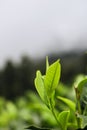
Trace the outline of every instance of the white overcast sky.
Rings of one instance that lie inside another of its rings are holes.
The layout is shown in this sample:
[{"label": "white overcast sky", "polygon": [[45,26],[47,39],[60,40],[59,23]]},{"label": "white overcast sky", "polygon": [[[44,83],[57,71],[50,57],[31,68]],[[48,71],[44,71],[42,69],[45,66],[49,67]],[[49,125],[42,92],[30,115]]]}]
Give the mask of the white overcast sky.
[{"label": "white overcast sky", "polygon": [[33,57],[37,57],[45,55],[50,52],[58,52],[62,50],[68,50],[72,48],[78,48],[83,46],[85,47],[87,46],[85,40],[87,41],[87,0],[0,0],[0,63],[4,62],[7,58],[17,59],[23,54],[28,54],[28,55]]}]

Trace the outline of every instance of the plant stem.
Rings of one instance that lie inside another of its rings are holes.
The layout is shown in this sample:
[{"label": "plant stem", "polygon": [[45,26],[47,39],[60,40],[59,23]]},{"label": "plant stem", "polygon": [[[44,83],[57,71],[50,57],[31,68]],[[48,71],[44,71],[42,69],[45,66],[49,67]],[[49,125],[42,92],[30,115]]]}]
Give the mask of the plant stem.
[{"label": "plant stem", "polygon": [[81,114],[81,107],[79,99],[78,102],[78,113]]},{"label": "plant stem", "polygon": [[61,129],[62,127],[59,121],[58,120],[56,115],[54,105],[53,107],[52,103],[50,98],[50,109],[58,125],[59,128],[59,125]]},{"label": "plant stem", "polygon": [[77,119],[76,117],[77,121],[78,128],[81,128],[81,118],[78,117],[79,114],[80,116],[82,112],[81,109],[80,100],[78,100],[77,103]]}]

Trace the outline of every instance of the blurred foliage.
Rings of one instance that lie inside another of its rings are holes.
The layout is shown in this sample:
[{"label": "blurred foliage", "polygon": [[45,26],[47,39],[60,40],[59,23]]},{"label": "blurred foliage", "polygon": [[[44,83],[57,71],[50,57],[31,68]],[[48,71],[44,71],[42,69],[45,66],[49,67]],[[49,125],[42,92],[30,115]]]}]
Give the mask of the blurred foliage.
[{"label": "blurred foliage", "polygon": [[[22,96],[18,98],[16,98],[14,102],[1,97],[0,100],[0,130],[23,130],[29,126],[32,125],[43,127],[43,126],[47,128],[56,128],[57,126],[57,124],[51,112],[50,111],[44,104],[40,99],[35,92],[29,91],[27,91],[24,96]],[[67,89],[63,84],[60,84],[60,91],[57,91],[57,95],[61,95],[60,96],[64,94],[67,97],[71,98],[71,96],[72,95],[72,98],[74,101],[74,90],[73,92],[71,87],[71,89]],[[61,103],[60,101],[56,100],[57,104],[56,108],[61,111],[63,108],[64,106],[67,110],[67,105]],[[71,92],[71,95],[68,95],[66,94]],[[73,116],[72,117],[73,119]]]},{"label": "blurred foliage", "polygon": [[56,124],[54,119],[53,119],[51,114],[50,112],[44,105],[40,100],[37,95],[31,92],[27,92],[26,96],[18,98],[15,102],[5,100],[4,98],[0,98],[0,130],[24,130],[24,128],[25,128],[32,124],[40,126],[42,125],[42,121],[44,126],[45,124],[46,126],[51,124],[51,126],[54,126]]},{"label": "blurred foliage", "polygon": [[[31,91],[28,91],[24,94],[25,95],[15,99],[14,101],[8,100],[4,98],[0,97],[0,130],[24,130],[29,127],[30,128],[35,126],[36,129],[37,127],[37,126],[46,128],[50,128],[55,130],[59,129],[57,127],[57,123],[53,116],[51,112],[41,100],[39,96],[35,92]],[[73,86],[74,84],[71,85],[71,87],[67,86],[62,83],[60,83],[59,86],[56,91],[56,95],[65,97],[72,100],[72,101],[76,102],[75,95],[74,86]],[[67,110],[69,109],[67,105],[60,100],[58,99],[56,99],[56,108],[60,113],[63,109]],[[75,113],[71,114],[70,115],[70,121],[73,122],[75,114]],[[69,129],[70,130],[72,130],[71,126]]]}]

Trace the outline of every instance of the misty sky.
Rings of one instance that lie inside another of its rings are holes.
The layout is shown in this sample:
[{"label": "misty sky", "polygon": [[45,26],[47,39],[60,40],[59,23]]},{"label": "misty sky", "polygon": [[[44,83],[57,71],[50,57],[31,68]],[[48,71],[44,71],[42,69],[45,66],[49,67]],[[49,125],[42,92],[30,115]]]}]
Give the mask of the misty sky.
[{"label": "misty sky", "polygon": [[72,48],[76,48],[83,47],[81,46],[87,47],[86,43],[87,39],[87,0],[0,0],[0,63],[4,62],[7,58],[19,59],[18,58],[23,54],[28,54],[28,55],[33,57],[37,57],[45,55],[50,52],[58,52],[62,50],[68,50]]}]

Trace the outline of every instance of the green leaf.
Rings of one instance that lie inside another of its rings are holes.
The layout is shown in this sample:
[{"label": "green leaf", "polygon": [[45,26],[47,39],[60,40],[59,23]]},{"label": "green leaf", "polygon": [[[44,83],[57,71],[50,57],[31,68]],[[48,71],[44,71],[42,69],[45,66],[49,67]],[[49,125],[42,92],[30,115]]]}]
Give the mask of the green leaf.
[{"label": "green leaf", "polygon": [[85,76],[83,80],[78,83],[80,84],[78,84],[76,93],[77,95],[77,100],[80,100],[77,102],[81,102],[80,103],[81,110],[80,115],[83,111],[84,112],[85,109],[85,113],[87,116],[87,110],[85,108],[87,105],[87,77]]},{"label": "green leaf", "polygon": [[69,108],[73,110],[74,112],[76,107],[76,106],[74,102],[68,99],[63,97],[57,96],[58,100],[59,99],[69,106]]},{"label": "green leaf", "polygon": [[86,78],[86,76],[82,74],[79,74],[75,79],[74,86],[77,87],[80,82]]},{"label": "green leaf", "polygon": [[46,74],[45,78],[44,79],[45,88],[47,92],[47,94],[50,98],[53,92],[56,88],[58,84],[60,77],[61,67],[58,59],[56,62],[49,66],[47,71]]},{"label": "green leaf", "polygon": [[84,86],[87,84],[87,78],[83,79],[78,85],[78,90],[80,93],[81,94]]},{"label": "green leaf", "polygon": [[81,119],[81,127],[82,129],[86,127],[87,125],[87,116],[81,115],[76,116]]},{"label": "green leaf", "polygon": [[47,57],[46,55],[46,73],[49,67],[48,55]]},{"label": "green leaf", "polygon": [[36,72],[35,85],[36,89],[39,95],[43,101],[47,106],[48,107],[50,107],[50,102],[47,96],[47,95],[44,85],[44,76],[42,76],[40,71],[38,71]]},{"label": "green leaf", "polygon": [[69,117],[70,113],[70,111],[65,111],[61,112],[58,116],[58,119],[61,125],[62,129],[63,130],[67,130],[68,122]]},{"label": "green leaf", "polygon": [[43,101],[45,100],[44,97],[44,82],[40,71],[38,71],[36,72],[35,85],[36,89],[40,96]]}]

